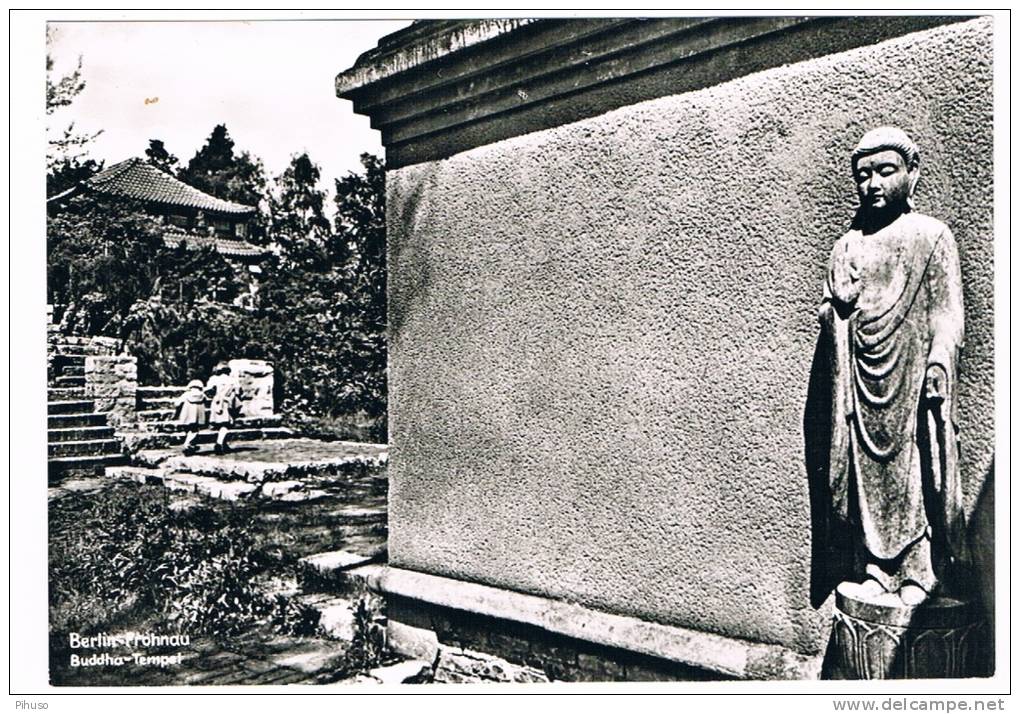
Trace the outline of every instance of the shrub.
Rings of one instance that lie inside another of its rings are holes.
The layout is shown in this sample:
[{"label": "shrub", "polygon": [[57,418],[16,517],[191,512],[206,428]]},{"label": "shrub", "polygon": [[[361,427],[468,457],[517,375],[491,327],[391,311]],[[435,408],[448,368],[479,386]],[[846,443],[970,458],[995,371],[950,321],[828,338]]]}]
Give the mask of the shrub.
[{"label": "shrub", "polygon": [[221,516],[208,511],[176,512],[168,508],[166,491],[117,486],[107,489],[100,498],[75,499],[74,507],[55,507],[51,524],[50,585],[51,630],[90,631],[129,612],[144,611],[153,614],[173,631],[222,636],[235,634],[262,624],[293,634],[314,634],[318,617],[302,606],[285,599],[264,594],[259,588],[257,578],[266,568],[252,536],[251,516],[240,509]]},{"label": "shrub", "polygon": [[345,667],[350,671],[365,671],[373,668],[382,663],[385,651],[383,630],[376,621],[378,607],[375,596],[365,593],[358,599],[354,614],[354,634],[349,648],[345,657]]}]

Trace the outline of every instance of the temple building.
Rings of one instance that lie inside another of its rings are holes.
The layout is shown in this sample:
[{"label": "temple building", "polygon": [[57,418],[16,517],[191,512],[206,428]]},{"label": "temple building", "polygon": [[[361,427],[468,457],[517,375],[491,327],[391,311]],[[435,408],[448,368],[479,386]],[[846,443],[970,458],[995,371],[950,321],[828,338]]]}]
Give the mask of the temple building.
[{"label": "temple building", "polygon": [[267,253],[266,249],[248,242],[250,224],[257,211],[255,207],[224,200],[206,193],[183,182],[138,157],[114,164],[68,190],[49,199],[48,204],[55,204],[84,192],[90,192],[140,201],[152,215],[160,217],[167,228],[164,234],[165,245],[175,248],[183,243],[188,249],[199,249],[211,246],[229,262],[238,267],[247,266],[250,273],[261,273],[258,265]]}]

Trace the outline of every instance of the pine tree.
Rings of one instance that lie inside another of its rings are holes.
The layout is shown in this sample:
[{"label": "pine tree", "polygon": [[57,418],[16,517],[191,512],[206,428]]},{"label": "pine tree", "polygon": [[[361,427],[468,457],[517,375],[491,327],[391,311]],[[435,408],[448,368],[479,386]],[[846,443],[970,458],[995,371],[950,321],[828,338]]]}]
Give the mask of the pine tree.
[{"label": "pine tree", "polygon": [[169,153],[165,147],[164,142],[158,139],[150,139],[148,148],[146,149],[145,154],[150,164],[171,175],[176,175],[179,170],[179,159],[174,155]]},{"label": "pine tree", "polygon": [[216,197],[258,208],[258,213],[251,223],[248,240],[260,244],[266,240],[268,221],[268,210],[266,174],[261,160],[244,151],[239,154],[234,154],[234,141],[230,138],[226,126],[221,124],[216,126],[206,142],[178,175],[182,181]]},{"label": "pine tree", "polygon": [[227,183],[234,173],[235,159],[233,151],[234,143],[229,136],[225,125],[216,125],[205,143],[198,151],[181,173],[180,178],[188,184],[220,198],[230,200],[227,195]]},{"label": "pine tree", "polygon": [[180,173],[179,178],[189,184],[221,199],[256,206],[264,199],[266,182],[264,169],[260,160],[251,156],[248,152],[234,153],[234,141],[230,138],[226,126],[221,124],[216,126],[205,143]]}]

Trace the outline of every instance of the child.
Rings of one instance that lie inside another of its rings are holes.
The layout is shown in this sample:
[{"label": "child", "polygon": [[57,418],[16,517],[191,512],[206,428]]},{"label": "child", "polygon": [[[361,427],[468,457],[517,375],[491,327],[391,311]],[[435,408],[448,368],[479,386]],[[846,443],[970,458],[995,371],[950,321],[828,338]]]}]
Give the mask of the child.
[{"label": "child", "polygon": [[220,454],[226,453],[229,449],[226,444],[228,429],[232,422],[239,402],[239,387],[237,382],[231,374],[229,366],[222,361],[214,367],[213,374],[206,386],[206,394],[211,398],[210,411],[210,425],[218,430],[215,448],[215,453]]},{"label": "child", "polygon": [[204,402],[205,398],[202,381],[197,379],[189,382],[185,391],[175,402],[179,410],[177,423],[183,426],[187,433],[185,438],[183,451],[186,456],[197,452],[197,447],[192,443],[200,429],[204,425],[206,418]]}]

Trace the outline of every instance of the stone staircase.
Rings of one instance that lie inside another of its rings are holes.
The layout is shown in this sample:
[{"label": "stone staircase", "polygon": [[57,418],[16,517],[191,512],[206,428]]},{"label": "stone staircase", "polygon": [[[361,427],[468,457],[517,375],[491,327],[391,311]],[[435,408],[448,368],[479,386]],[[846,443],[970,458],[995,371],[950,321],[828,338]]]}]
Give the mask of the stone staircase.
[{"label": "stone staircase", "polygon": [[[175,420],[175,401],[184,391],[186,387],[168,386],[139,386],[137,392],[138,404],[137,425],[118,434],[125,442],[128,449],[133,452],[181,446],[185,438],[185,431]],[[285,439],[295,436],[293,431],[281,426],[281,417],[276,415],[261,417],[241,417],[231,425],[228,440],[229,444],[266,440]],[[217,430],[206,428],[199,432],[194,441],[195,445],[212,444],[216,441]]]},{"label": "stone staircase", "polygon": [[100,472],[107,466],[124,463],[120,442],[115,438],[113,427],[109,425],[105,414],[95,413],[94,401],[86,398],[84,386],[84,366],[86,356],[105,353],[110,347],[101,343],[97,344],[88,338],[62,336],[51,341],[49,354],[50,382],[47,391],[48,413],[48,470],[50,478],[59,478],[69,473],[92,474]]}]

